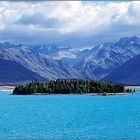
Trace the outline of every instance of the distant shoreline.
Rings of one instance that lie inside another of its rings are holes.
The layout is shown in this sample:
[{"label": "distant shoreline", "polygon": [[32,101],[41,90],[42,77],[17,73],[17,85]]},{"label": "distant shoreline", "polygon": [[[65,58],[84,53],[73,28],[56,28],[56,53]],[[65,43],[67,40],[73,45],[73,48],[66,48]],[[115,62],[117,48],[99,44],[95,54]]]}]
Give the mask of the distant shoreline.
[{"label": "distant shoreline", "polygon": [[86,95],[93,96],[112,96],[123,95],[134,94],[132,93],[106,93],[106,95],[104,95],[97,93],[92,93],[90,94],[90,93]]},{"label": "distant shoreline", "polygon": [[[74,93],[63,94],[61,93],[50,93],[52,94],[46,93],[35,93],[27,95],[23,95],[26,96],[30,96],[28,95],[33,96],[37,96],[42,95],[40,96],[53,95],[51,96],[60,95],[64,95],[62,96],[69,95],[79,95],[83,96],[81,95],[94,96],[114,96],[125,95],[134,94],[132,93],[128,93],[124,92],[126,93],[105,93],[107,94],[99,93],[80,93],[82,94]],[[20,96],[24,96],[22,95],[17,95]],[[11,95],[13,95],[12,93]]]},{"label": "distant shoreline", "polygon": [[140,86],[125,86],[125,88],[138,89],[140,89]]},{"label": "distant shoreline", "polygon": [[0,86],[0,92],[13,92],[13,91],[15,87],[16,86]]}]

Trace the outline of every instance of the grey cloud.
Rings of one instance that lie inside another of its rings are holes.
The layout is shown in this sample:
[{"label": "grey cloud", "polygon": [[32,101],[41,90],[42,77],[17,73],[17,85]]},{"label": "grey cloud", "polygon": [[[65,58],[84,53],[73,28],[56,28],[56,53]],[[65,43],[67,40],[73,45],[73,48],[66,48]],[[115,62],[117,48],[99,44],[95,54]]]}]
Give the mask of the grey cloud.
[{"label": "grey cloud", "polygon": [[[8,41],[16,43],[42,44],[45,43],[54,43],[60,45],[66,45],[70,46],[74,48],[75,47],[94,46],[95,44],[104,42],[117,41],[120,37],[127,36],[134,36],[132,35],[140,36],[139,25],[137,22],[133,22],[132,24],[128,24],[125,20],[121,19],[121,17],[117,12],[106,22],[107,24],[101,22],[105,20],[100,18],[100,12],[98,13],[97,20],[91,18],[95,15],[88,15],[87,19],[85,20],[85,16],[75,15],[74,10],[72,10],[73,14],[71,15],[70,11],[65,13],[65,10],[57,7],[59,10],[54,11],[56,10],[50,8],[48,11],[50,11],[50,15],[54,15],[51,17],[57,17],[55,18],[51,18],[49,17],[51,16],[46,16],[43,12],[40,5],[40,9],[36,12],[28,14],[28,9],[30,10],[27,5],[24,6],[27,8],[23,14],[20,13],[19,16],[16,21],[11,20],[11,22],[7,22],[5,25],[7,26],[2,30],[0,32],[0,37],[1,37],[0,41]],[[131,12],[126,14],[129,17],[135,17],[136,20],[139,19],[138,17],[133,15],[131,10]],[[102,24],[94,28],[94,22],[96,22],[102,23]],[[59,18],[60,13],[64,13],[64,17]],[[86,27],[85,24],[81,22],[83,21],[87,22],[86,21],[92,24],[86,24]],[[59,30],[60,28],[64,29],[63,33]],[[66,32],[65,28],[70,30],[70,32]],[[5,18],[10,13],[7,12]],[[82,12],[81,15],[87,14],[86,13],[86,12],[83,14]],[[75,24],[76,21],[78,21],[78,24]],[[42,14],[39,14],[40,12],[42,10]],[[32,27],[28,26],[30,25],[34,25]],[[16,13],[14,13],[10,15],[14,15]],[[17,6],[19,8],[19,12],[20,12],[20,8]],[[13,8],[11,8],[11,12],[12,11]],[[135,9],[133,12],[135,13]],[[80,20],[80,19],[84,19],[84,20]],[[6,21],[9,21],[9,17],[8,20]],[[12,16],[11,19],[13,18]],[[90,19],[89,21],[87,20]]]},{"label": "grey cloud", "polygon": [[45,19],[42,15],[36,14],[34,15],[24,15],[15,23],[17,24],[28,25],[26,26],[31,25],[33,25],[41,27],[50,28],[58,27],[60,23],[61,22],[57,19],[53,18],[49,18]]},{"label": "grey cloud", "polygon": [[8,41],[16,43],[20,43],[37,44],[50,43],[54,43],[60,45],[66,45],[70,46],[74,48],[79,47],[89,46],[93,46],[96,44],[111,41],[117,41],[120,37],[138,35],[136,36],[140,36],[140,34],[139,29],[138,31],[139,26],[132,26],[120,25],[116,24],[118,25],[113,25],[105,28],[103,29],[99,32],[95,34],[96,33],[85,34],[84,32],[82,33],[76,33],[62,34],[56,31],[45,31],[47,30],[42,31],[30,30],[32,29],[27,30],[20,28],[13,29],[9,28],[8,30],[8,28],[2,32],[0,32],[1,40],[2,41]]}]

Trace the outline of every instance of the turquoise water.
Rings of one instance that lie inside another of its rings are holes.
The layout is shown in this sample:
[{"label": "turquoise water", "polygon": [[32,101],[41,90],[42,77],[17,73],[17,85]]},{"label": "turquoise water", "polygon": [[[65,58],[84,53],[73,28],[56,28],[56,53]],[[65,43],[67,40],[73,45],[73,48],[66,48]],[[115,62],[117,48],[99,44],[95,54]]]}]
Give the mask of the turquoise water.
[{"label": "turquoise water", "polygon": [[75,139],[106,138],[110,139],[115,138],[119,139],[123,138],[130,139],[140,139],[140,91],[137,91],[136,94],[131,95],[117,96],[98,96],[76,95],[62,95],[30,96],[16,96],[8,95],[11,93],[0,93],[0,138],[24,138],[57,139]]}]

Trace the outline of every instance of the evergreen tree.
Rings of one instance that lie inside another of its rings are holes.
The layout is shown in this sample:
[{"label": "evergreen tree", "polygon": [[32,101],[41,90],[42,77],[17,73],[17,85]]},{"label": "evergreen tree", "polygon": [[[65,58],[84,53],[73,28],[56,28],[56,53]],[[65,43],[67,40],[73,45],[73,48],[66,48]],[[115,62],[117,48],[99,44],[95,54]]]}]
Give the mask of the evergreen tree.
[{"label": "evergreen tree", "polygon": [[110,82],[108,83],[99,81],[87,80],[69,79],[67,80],[52,80],[48,82],[44,82],[34,81],[30,83],[25,86],[19,86],[14,88],[13,94],[21,95],[25,95],[37,93],[44,93],[53,94],[53,93],[57,94],[61,93],[62,94],[70,94],[75,93],[79,94],[84,93],[82,94],[91,93],[111,93],[128,92],[128,93],[133,92],[135,92],[135,90],[132,91],[132,89],[126,89],[126,91],[124,85],[114,84]]}]

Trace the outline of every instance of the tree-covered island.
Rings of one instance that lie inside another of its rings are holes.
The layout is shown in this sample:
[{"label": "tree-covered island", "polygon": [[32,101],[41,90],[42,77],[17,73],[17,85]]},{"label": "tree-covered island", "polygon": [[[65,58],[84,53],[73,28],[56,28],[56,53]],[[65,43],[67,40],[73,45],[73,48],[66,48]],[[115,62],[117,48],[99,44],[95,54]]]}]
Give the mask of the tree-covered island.
[{"label": "tree-covered island", "polygon": [[89,80],[83,80],[71,79],[69,80],[55,80],[47,82],[44,82],[34,81],[30,83],[25,85],[26,86],[21,86],[15,87],[14,92],[13,90],[13,95],[22,95],[39,94],[86,94],[95,93],[101,95],[107,95],[107,93],[131,93],[136,92],[133,90],[132,92],[132,89],[125,89],[124,85],[118,84],[114,84],[110,82],[106,83],[106,82],[97,81]]}]

